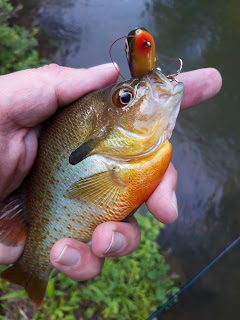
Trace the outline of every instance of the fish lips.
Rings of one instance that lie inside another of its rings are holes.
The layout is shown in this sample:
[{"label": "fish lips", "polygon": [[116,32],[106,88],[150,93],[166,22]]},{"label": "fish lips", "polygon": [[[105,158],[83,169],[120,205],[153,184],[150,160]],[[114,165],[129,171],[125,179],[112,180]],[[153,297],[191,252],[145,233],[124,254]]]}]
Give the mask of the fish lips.
[{"label": "fish lips", "polygon": [[180,110],[180,107],[181,103],[184,93],[185,88],[183,83],[179,82],[173,88],[173,92],[174,96],[178,102],[177,103],[171,115],[171,117],[174,117],[176,121],[176,119]]},{"label": "fish lips", "polygon": [[172,133],[175,126],[176,120],[178,116],[180,109],[181,104],[184,93],[184,84],[182,83],[176,83],[178,84],[173,87],[173,93],[174,93],[173,97],[175,100],[176,105],[175,106],[169,117],[169,121],[167,127],[165,128],[166,138],[169,139],[171,138]]},{"label": "fish lips", "polygon": [[162,105],[162,109],[169,115],[173,112],[173,116],[174,114],[176,119],[180,108],[179,102],[181,103],[183,97],[184,91],[184,83],[178,82],[174,87],[166,76],[161,73],[158,69],[153,69],[155,70],[150,71],[146,77],[148,84],[148,88],[152,98],[160,105]]},{"label": "fish lips", "polygon": [[147,75],[147,79],[149,84],[149,88],[153,99],[157,102],[164,106],[162,110],[168,119],[169,119],[162,135],[159,140],[159,145],[163,143],[166,139],[170,139],[173,130],[175,126],[176,120],[179,113],[180,109],[181,102],[184,94],[184,83],[178,82],[174,87],[166,76],[161,73],[158,69],[154,69]]}]

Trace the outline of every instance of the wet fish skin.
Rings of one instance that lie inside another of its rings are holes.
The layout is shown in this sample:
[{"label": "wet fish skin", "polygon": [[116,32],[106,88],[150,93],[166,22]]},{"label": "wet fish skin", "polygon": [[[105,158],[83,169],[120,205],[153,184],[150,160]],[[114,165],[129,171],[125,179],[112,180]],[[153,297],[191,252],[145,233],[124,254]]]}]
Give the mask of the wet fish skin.
[{"label": "wet fish skin", "polygon": [[[74,238],[80,241],[88,241],[97,225],[108,220],[122,221],[132,212],[136,210],[150,195],[159,183],[167,168],[171,159],[172,147],[168,140],[174,127],[184,89],[183,83],[173,87],[167,78],[156,69],[147,75],[131,79],[105,89],[92,92],[81,98],[70,106],[58,112],[52,119],[49,125],[40,138],[38,156],[32,169],[23,186],[23,209],[29,225],[25,249],[23,255],[14,266],[4,271],[1,276],[5,279],[23,286],[36,304],[40,305],[44,296],[50,272],[52,268],[49,258],[51,248],[55,242],[64,237]],[[4,243],[10,238],[1,236],[0,241]],[[129,93],[131,97],[130,103],[120,103],[129,98]],[[12,245],[18,244],[17,239]]]}]

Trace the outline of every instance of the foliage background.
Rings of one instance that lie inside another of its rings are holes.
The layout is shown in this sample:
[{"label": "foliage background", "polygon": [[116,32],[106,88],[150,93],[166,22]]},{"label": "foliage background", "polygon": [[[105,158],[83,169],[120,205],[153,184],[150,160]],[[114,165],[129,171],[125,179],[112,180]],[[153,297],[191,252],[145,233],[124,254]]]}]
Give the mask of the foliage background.
[{"label": "foliage background", "polygon": [[43,65],[47,63],[47,60],[39,58],[39,54],[36,48],[38,44],[37,40],[34,36],[37,34],[37,30],[38,29],[34,28],[30,31],[22,27],[15,25],[10,26],[10,20],[21,8],[20,4],[15,10],[8,0],[0,0],[0,74],[4,74],[24,69],[38,67]]}]

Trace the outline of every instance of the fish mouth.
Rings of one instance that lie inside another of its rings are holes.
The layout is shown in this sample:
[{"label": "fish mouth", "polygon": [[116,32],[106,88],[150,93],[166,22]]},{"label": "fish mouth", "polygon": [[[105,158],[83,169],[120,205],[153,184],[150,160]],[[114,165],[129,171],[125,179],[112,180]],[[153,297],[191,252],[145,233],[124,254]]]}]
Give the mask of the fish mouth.
[{"label": "fish mouth", "polygon": [[[180,110],[181,101],[181,97],[180,99],[170,116],[170,120],[165,127],[164,131],[163,132],[157,140],[157,141],[143,151],[133,154],[129,155],[125,155],[117,156],[116,158],[120,159],[127,162],[135,160],[137,158],[141,158],[146,157],[158,151],[166,142],[168,140],[171,138],[173,130],[174,129],[177,117]],[[132,139],[136,141],[136,143],[140,142],[147,143],[156,135],[156,131],[149,135],[143,135],[129,131],[121,127],[117,127],[125,137],[129,137],[129,139]],[[175,89],[177,93],[182,91],[182,86]]]},{"label": "fish mouth", "polygon": [[147,149],[146,150],[146,151],[140,154],[133,156],[136,157],[145,157],[151,154],[152,154],[161,148],[165,143],[167,141],[171,138],[173,130],[175,126],[176,121],[180,108],[181,101],[180,101],[173,112],[174,113],[172,113],[175,118],[174,120],[169,121],[162,134],[159,138],[157,142]]},{"label": "fish mouth", "polygon": [[[156,142],[151,145],[143,151],[137,154],[131,155],[128,156],[128,160],[132,160],[136,158],[149,156],[149,155],[154,153],[160,149],[164,145],[166,141],[170,139],[180,110],[180,107],[184,92],[184,84],[180,82],[174,86],[172,86],[171,92],[171,96],[168,100],[168,103],[175,106],[169,116],[169,120],[166,125],[163,131],[160,135]],[[143,135],[130,132],[122,128],[120,129],[125,131],[124,134],[128,136],[134,137],[135,140],[141,141],[145,140],[146,142],[151,140],[156,134],[161,132],[158,129],[159,123],[157,123],[154,131],[148,136]],[[168,79],[166,81],[170,82]],[[161,81],[163,80],[161,77]]]},{"label": "fish mouth", "polygon": [[169,121],[167,126],[166,126],[165,130],[167,133],[167,139],[170,139],[172,134],[172,132],[175,126],[176,120],[178,116],[180,109],[180,107],[182,100],[184,92],[184,85],[183,83],[179,83],[173,87],[173,97],[178,100],[178,101],[172,112],[169,117],[170,121]]},{"label": "fish mouth", "polygon": [[[141,123],[129,128],[125,128],[121,125],[116,125],[114,130],[115,134],[114,136],[119,136],[119,142],[114,144],[114,146],[106,151],[100,152],[106,157],[113,158],[120,161],[127,162],[135,161],[137,159],[147,157],[159,151],[163,146],[171,137],[176,121],[180,109],[180,105],[183,97],[184,89],[183,83],[178,83],[177,85],[173,86],[167,77],[158,72],[158,70],[152,70],[146,77],[146,87],[149,91],[149,98],[147,98],[147,102],[143,107],[141,111],[144,116],[149,116],[149,122],[143,123],[143,127]],[[146,108],[150,105],[150,111]]]},{"label": "fish mouth", "polygon": [[172,88],[172,97],[169,99],[175,99],[177,103],[175,103],[175,106],[172,112],[169,117],[169,121],[165,127],[164,131],[163,132],[160,136],[157,142],[151,146],[144,152],[138,155],[135,156],[140,157],[144,157],[149,155],[155,152],[161,148],[165,143],[165,142],[171,138],[173,130],[175,126],[176,122],[180,109],[180,107],[184,92],[184,84],[180,82]]}]

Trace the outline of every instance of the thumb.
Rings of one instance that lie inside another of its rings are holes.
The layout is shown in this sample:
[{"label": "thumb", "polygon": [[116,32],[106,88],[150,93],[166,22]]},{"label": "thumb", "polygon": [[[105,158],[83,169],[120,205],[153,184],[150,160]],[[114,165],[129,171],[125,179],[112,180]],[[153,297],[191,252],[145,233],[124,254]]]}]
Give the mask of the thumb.
[{"label": "thumb", "polygon": [[25,70],[6,75],[0,76],[0,84],[1,92],[5,93],[0,97],[1,113],[1,123],[8,122],[9,129],[9,122],[20,127],[32,127],[44,121],[55,113],[57,108],[68,104],[74,101],[83,95],[93,90],[108,86],[117,80],[118,74],[113,64],[111,63],[87,69],[75,69],[52,64],[36,69]]}]

